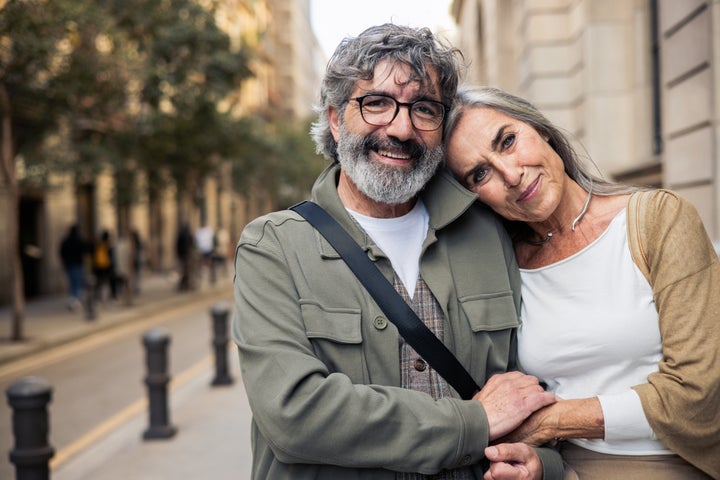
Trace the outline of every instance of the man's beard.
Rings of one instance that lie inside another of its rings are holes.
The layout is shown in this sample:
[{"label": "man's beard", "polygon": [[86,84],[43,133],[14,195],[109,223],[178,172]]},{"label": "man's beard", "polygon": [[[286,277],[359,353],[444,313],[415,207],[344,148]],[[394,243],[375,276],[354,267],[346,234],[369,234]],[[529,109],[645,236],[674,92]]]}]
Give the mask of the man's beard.
[{"label": "man's beard", "polygon": [[[414,141],[400,142],[390,139],[382,141],[372,136],[362,136],[349,132],[342,123],[339,130],[339,140],[337,144],[337,157],[342,169],[348,177],[363,194],[377,202],[391,205],[404,203],[416,196],[423,188],[434,174],[442,161],[444,154],[442,144],[430,150]],[[409,167],[397,167],[383,164],[372,160],[370,156],[372,151],[382,150],[384,148],[409,154],[417,160]]]}]

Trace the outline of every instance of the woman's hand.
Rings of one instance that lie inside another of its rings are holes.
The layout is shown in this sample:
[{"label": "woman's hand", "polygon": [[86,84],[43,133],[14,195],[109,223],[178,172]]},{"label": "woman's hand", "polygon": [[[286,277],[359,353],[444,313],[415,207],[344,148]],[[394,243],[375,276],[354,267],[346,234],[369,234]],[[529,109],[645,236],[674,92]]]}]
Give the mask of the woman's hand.
[{"label": "woman's hand", "polygon": [[545,407],[538,410],[528,417],[521,425],[498,440],[498,442],[522,442],[534,446],[540,446],[548,443],[553,444],[559,439],[574,438],[604,438],[604,418],[601,406],[597,396],[592,398],[565,400],[558,398],[556,403]]},{"label": "woman's hand", "polygon": [[559,420],[556,415],[558,408],[554,408],[556,404],[539,409],[531,415],[518,427],[507,435],[498,440],[498,442],[507,443],[521,442],[533,446],[538,446],[556,441],[558,434],[558,426]]}]

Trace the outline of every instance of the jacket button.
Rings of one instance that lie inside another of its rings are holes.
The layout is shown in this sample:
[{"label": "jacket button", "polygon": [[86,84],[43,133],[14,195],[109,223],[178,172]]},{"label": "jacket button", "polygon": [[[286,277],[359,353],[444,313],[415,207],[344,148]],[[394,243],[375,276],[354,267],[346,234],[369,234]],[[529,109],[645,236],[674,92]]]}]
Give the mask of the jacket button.
[{"label": "jacket button", "polygon": [[414,367],[417,371],[422,372],[426,370],[427,366],[426,362],[423,359],[419,358],[415,361]]},{"label": "jacket button", "polygon": [[386,328],[388,323],[387,319],[385,317],[381,316],[376,316],[373,322],[374,327],[378,330],[382,330]]}]

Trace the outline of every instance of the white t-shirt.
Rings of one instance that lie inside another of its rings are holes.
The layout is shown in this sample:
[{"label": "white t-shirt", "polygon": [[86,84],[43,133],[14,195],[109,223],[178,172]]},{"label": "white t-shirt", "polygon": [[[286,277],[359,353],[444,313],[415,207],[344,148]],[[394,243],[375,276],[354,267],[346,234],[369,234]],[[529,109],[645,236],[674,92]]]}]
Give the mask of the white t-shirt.
[{"label": "white t-shirt", "polygon": [[522,325],[519,331],[519,362],[528,373],[536,376],[546,383],[550,391],[565,399],[599,397],[605,421],[605,438],[601,440],[574,439],[573,443],[594,451],[610,454],[641,455],[672,453],[657,440],[644,414],[639,397],[630,387],[647,382],[647,375],[657,371],[662,352],[658,318],[650,285],[632,260],[627,238],[626,214],[625,210],[617,215],[599,238],[579,252],[554,264],[536,269],[521,269],[522,283]]},{"label": "white t-shirt", "polygon": [[402,282],[410,297],[412,299],[419,274],[419,261],[422,250],[422,245],[427,233],[429,222],[429,215],[422,201],[418,200],[413,209],[404,216],[393,218],[378,218],[365,216],[353,211],[347,210],[368,234],[373,241],[389,258],[394,270]]}]

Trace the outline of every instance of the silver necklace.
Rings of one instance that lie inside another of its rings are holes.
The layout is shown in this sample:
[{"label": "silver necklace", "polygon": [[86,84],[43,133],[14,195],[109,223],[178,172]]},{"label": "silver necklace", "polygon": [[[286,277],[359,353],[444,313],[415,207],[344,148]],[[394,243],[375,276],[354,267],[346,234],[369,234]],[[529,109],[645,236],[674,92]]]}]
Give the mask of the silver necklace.
[{"label": "silver necklace", "polygon": [[[571,231],[575,232],[575,228],[577,224],[583,217],[587,211],[592,195],[592,185],[591,185],[586,199],[583,207],[579,214],[575,218],[571,224]],[[527,240],[527,244],[528,243],[535,246],[539,246],[543,245],[549,241],[553,236],[553,231],[548,231],[545,236],[545,237],[537,241]]]}]

